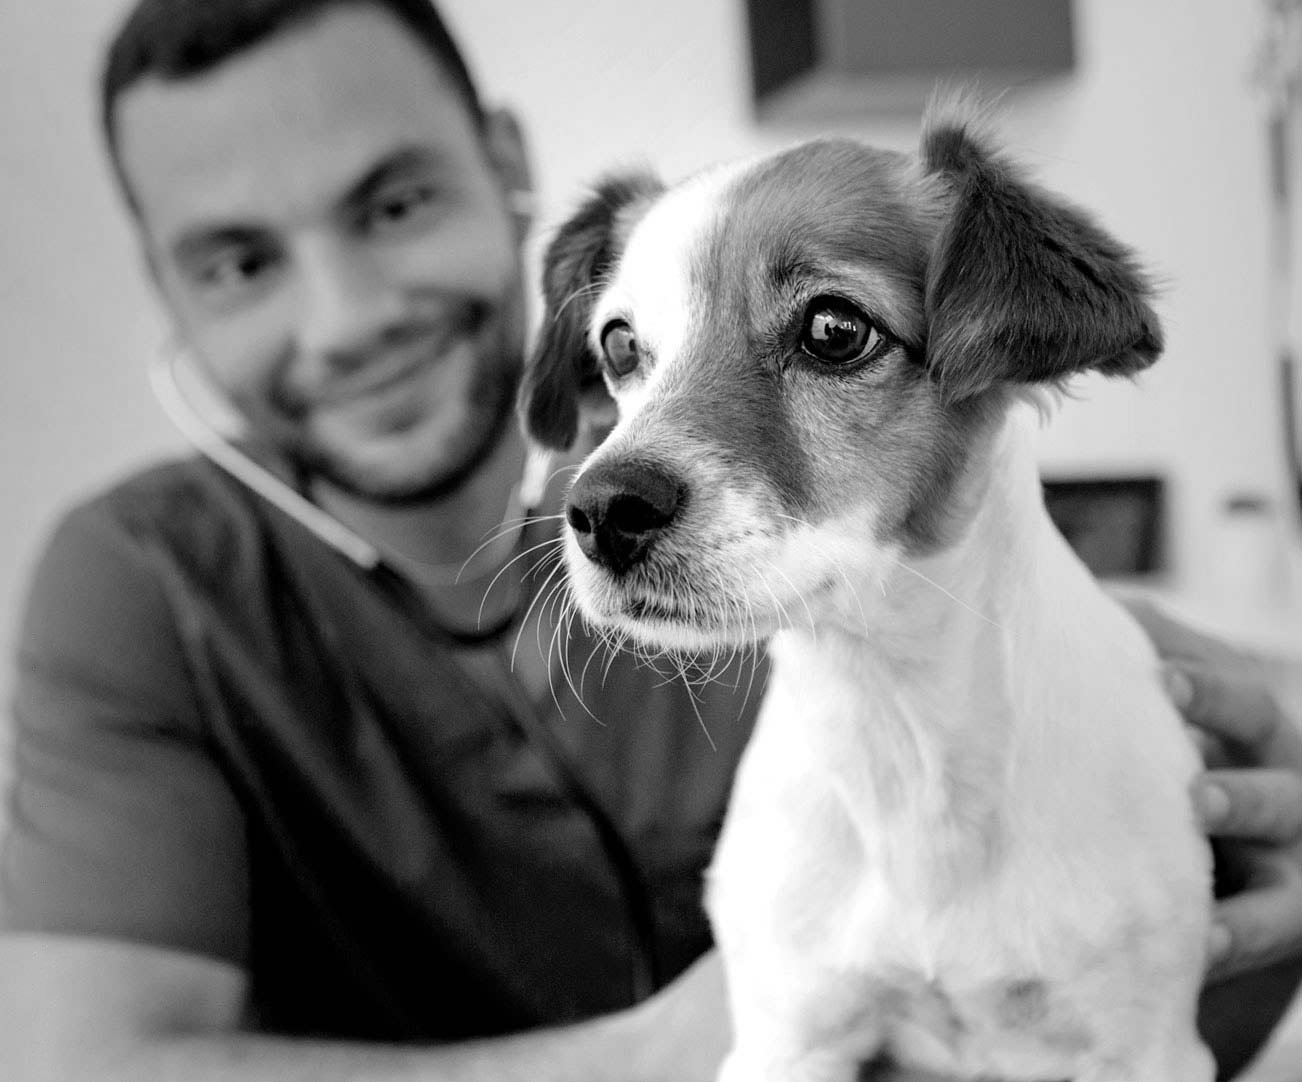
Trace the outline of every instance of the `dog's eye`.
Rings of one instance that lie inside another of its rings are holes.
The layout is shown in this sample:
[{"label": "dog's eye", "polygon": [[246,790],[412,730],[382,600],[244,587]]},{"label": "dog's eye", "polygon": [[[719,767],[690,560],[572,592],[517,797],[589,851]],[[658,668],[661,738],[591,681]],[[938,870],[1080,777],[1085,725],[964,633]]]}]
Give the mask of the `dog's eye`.
[{"label": "dog's eye", "polygon": [[601,334],[601,345],[608,366],[612,374],[618,377],[626,376],[637,368],[640,357],[637,342],[631,327],[625,320],[613,320],[605,326]]},{"label": "dog's eye", "polygon": [[824,296],[815,298],[807,307],[801,334],[801,347],[804,352],[820,361],[836,364],[845,364],[860,360],[872,353],[882,341],[882,335],[866,315],[847,301],[836,297]]}]

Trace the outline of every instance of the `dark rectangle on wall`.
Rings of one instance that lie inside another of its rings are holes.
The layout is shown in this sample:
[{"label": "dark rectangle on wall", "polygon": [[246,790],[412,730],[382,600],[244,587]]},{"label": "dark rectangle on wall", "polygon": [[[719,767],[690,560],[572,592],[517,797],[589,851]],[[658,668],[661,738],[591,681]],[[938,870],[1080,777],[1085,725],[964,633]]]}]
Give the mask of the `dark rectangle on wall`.
[{"label": "dark rectangle on wall", "polygon": [[746,0],[756,116],[817,122],[835,114],[901,106],[919,106],[938,83],[951,82],[977,91],[998,93],[1029,81],[1066,74],[1074,66],[1073,0]]},{"label": "dark rectangle on wall", "polygon": [[1142,476],[1125,478],[1113,477],[1082,479],[1045,479],[1043,483],[1046,508],[1058,529],[1090,571],[1099,576],[1126,576],[1151,574],[1163,569],[1162,548],[1164,509],[1164,486],[1161,477]]},{"label": "dark rectangle on wall", "polygon": [[822,40],[827,61],[842,71],[855,74],[915,74],[939,76],[973,70],[1007,70],[1048,73],[1070,69],[1074,58],[1070,0],[840,0],[822,6],[825,17]]},{"label": "dark rectangle on wall", "polygon": [[813,0],[747,0],[753,94],[757,101],[811,70],[816,64],[816,33]]}]

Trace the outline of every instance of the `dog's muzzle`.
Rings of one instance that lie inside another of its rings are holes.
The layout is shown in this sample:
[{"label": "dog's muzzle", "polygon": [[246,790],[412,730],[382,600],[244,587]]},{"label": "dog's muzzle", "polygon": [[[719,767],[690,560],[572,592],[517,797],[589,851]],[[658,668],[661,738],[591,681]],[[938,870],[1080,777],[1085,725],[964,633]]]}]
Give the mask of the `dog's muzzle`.
[{"label": "dog's muzzle", "polygon": [[583,471],[570,491],[566,507],[566,519],[581,550],[587,558],[617,575],[623,575],[645,558],[658,538],[672,525],[683,505],[686,489],[680,479],[656,464],[643,461],[617,461],[609,463],[595,463]]}]

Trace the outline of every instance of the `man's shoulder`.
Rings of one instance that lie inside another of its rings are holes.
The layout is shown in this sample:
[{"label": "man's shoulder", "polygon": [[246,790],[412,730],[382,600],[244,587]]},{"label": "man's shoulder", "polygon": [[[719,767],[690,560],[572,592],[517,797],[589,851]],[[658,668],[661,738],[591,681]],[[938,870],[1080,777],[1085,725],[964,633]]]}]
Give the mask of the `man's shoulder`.
[{"label": "man's shoulder", "polygon": [[69,518],[111,520],[129,528],[147,529],[161,525],[167,526],[188,518],[218,519],[233,516],[246,518],[248,511],[232,491],[232,482],[216,467],[198,456],[162,461],[140,469],[111,483],[73,505],[68,512]]},{"label": "man's shoulder", "polygon": [[197,560],[219,566],[233,557],[262,526],[255,499],[219,469],[200,457],[168,460],[137,470],[69,507],[56,527],[52,545],[74,543],[80,547],[101,550],[106,546],[121,552],[168,552],[188,563]]},{"label": "man's shoulder", "polygon": [[25,625],[31,635],[45,627],[54,641],[69,636],[72,625],[100,612],[103,626],[124,625],[126,612],[155,622],[188,598],[230,596],[251,599],[255,593],[231,589],[234,582],[258,580],[269,550],[267,516],[258,505],[258,499],[216,467],[198,458],[159,463],[126,476],[69,506],[54,523],[37,558],[28,586]]}]

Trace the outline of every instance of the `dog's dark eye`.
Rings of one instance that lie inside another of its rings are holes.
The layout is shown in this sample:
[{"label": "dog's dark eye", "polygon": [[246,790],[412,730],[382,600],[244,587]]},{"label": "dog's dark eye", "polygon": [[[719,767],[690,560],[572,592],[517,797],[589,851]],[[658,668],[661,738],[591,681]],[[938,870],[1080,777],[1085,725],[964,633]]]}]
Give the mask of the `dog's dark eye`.
[{"label": "dog's dark eye", "polygon": [[882,341],[882,335],[866,315],[847,301],[836,297],[824,296],[814,299],[807,307],[801,334],[801,347],[804,352],[818,360],[834,364],[845,364],[860,360],[872,353]]},{"label": "dog's dark eye", "polygon": [[608,367],[613,375],[620,377],[628,375],[636,369],[639,363],[640,357],[637,341],[629,324],[623,320],[613,320],[605,326],[601,334],[601,345]]}]

